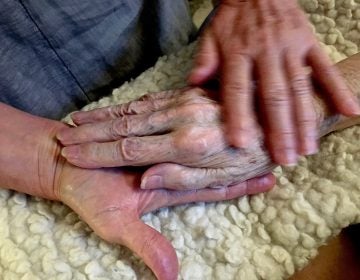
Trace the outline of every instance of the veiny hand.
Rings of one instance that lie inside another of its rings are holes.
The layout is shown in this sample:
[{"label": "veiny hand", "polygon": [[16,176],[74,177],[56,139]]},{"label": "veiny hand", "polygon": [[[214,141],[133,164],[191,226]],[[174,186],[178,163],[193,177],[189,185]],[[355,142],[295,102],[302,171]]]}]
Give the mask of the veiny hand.
[{"label": "veiny hand", "polygon": [[[220,74],[221,94],[225,109],[224,113],[227,130],[227,138],[231,144],[237,147],[248,147],[256,136],[258,122],[262,125],[269,150],[274,161],[279,164],[295,164],[299,155],[314,154],[318,150],[317,138],[318,130],[312,98],[313,90],[309,75],[305,67],[310,66],[313,71],[313,75],[324,89],[336,110],[340,113],[349,116],[360,113],[360,108],[339,73],[325,54],[320,48],[304,14],[297,5],[296,0],[254,0],[250,1],[230,0],[222,0],[214,17],[202,36],[195,61],[195,65],[189,77],[189,82],[194,85],[200,85]],[[259,101],[261,116],[255,113],[255,100]]]},{"label": "veiny hand", "polygon": [[123,166],[144,166],[162,163],[151,167],[143,174],[141,188],[151,189],[155,188],[186,189],[229,186],[270,172],[274,166],[262,146],[261,142],[254,143],[254,149],[242,150],[231,148],[226,142],[220,117],[220,106],[209,97],[209,93],[199,88],[194,88],[149,94],[138,100],[126,104],[99,109],[88,112],[78,112],[71,115],[74,121],[80,127],[63,129],[57,135],[58,139],[66,146],[61,153],[70,163],[80,167],[89,168]]},{"label": "veiny hand", "polygon": [[217,201],[231,199],[247,194],[253,194],[269,190],[274,183],[274,177],[270,175],[248,181],[228,188],[214,189],[207,189],[195,191],[145,190],[139,189],[140,179],[140,173],[131,172],[120,169],[82,169],[69,164],[63,160],[59,165],[55,182],[55,193],[57,198],[77,212],[82,218],[97,234],[108,242],[125,245],[142,258],[155,274],[159,280],[176,280],[178,273],[178,263],[175,251],[167,239],[158,232],[141,221],[139,216],[162,207],[200,201]]}]

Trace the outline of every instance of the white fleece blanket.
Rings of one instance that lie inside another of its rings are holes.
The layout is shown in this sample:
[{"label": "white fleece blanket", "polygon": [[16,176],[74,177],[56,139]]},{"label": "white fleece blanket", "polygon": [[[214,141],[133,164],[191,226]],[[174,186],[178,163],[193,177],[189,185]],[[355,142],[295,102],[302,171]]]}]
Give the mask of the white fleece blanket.
[{"label": "white fleece blanket", "polygon": [[[306,158],[302,158],[298,166],[291,168],[276,168],[277,186],[268,193],[221,203],[202,203],[161,210],[143,217],[144,221],[163,233],[175,246],[180,262],[180,278],[188,280],[219,279],[284,279],[306,265],[317,253],[317,248],[349,224],[360,223],[360,127],[358,126],[331,135],[322,140],[320,154]],[[154,279],[151,273],[141,261],[125,248],[108,244],[99,238],[67,206],[0,189],[0,278],[5,280],[68,279],[98,279]],[[351,0],[301,0],[301,4],[309,15],[319,37],[335,62],[357,52],[360,38],[360,2]],[[88,109],[128,101],[148,92],[184,86],[184,78],[190,66],[194,46],[188,46],[177,54],[159,59],[155,67],[145,72],[136,79],[115,90],[112,95],[86,107]],[[197,7],[202,15],[209,6],[209,0]]]}]

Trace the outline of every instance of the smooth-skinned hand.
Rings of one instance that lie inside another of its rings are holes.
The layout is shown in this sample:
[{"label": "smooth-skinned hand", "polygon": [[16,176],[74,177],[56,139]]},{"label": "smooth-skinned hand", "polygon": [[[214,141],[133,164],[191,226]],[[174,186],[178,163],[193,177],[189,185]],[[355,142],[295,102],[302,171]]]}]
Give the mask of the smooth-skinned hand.
[{"label": "smooth-skinned hand", "polygon": [[[221,97],[223,102],[226,128],[226,137],[231,145],[242,148],[249,147],[257,136],[259,124],[263,129],[267,147],[274,161],[279,164],[288,165],[295,164],[299,155],[309,155],[318,151],[318,127],[312,97],[314,91],[307,66],[311,67],[313,77],[323,89],[324,99],[339,113],[350,116],[360,113],[360,107],[337,70],[320,47],[310,28],[307,18],[295,0],[255,0],[251,1],[229,0],[221,0],[216,13],[202,34],[193,69],[189,77],[189,83],[197,86],[205,83],[215,77],[219,77]],[[259,110],[255,109],[254,103],[258,104]]]},{"label": "smooth-skinned hand", "polygon": [[141,173],[118,168],[98,169],[81,169],[61,160],[58,165],[54,189],[56,198],[69,206],[102,238],[110,243],[125,245],[143,259],[159,280],[176,280],[178,275],[178,263],[175,251],[170,242],[161,234],[140,220],[142,214],[164,207],[193,202],[204,201],[208,202],[232,199],[248,194],[253,194],[269,190],[274,184],[275,180],[272,174],[251,180],[227,188],[179,191],[167,190],[143,190],[139,188]]},{"label": "smooth-skinned hand", "polygon": [[118,166],[151,166],[142,176],[141,187],[145,189],[163,188],[183,190],[188,189],[200,189],[210,187],[227,187],[270,172],[274,167],[261,141],[254,142],[253,149],[242,150],[230,147],[225,139],[223,125],[220,118],[221,114],[221,107],[211,98],[212,92],[197,88],[187,88],[149,94],[136,101],[125,104],[112,106],[87,112],[76,112],[71,117],[78,127],[62,129],[56,136],[66,146],[62,151],[62,155],[71,163],[77,166],[85,168],[113,167]]}]

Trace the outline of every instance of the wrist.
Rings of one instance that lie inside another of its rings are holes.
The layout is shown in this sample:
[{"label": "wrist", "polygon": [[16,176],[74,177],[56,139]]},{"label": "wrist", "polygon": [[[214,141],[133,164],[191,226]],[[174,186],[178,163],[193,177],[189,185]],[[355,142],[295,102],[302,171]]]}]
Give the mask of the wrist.
[{"label": "wrist", "polygon": [[55,135],[59,129],[65,126],[63,123],[38,117],[22,112],[4,104],[0,103],[0,116],[1,120],[0,125],[0,186],[6,188],[20,192],[49,199],[58,199],[54,191],[54,185],[56,182],[55,175],[61,167],[60,154],[60,145],[56,140]]},{"label": "wrist", "polygon": [[59,188],[61,181],[61,176],[63,169],[64,165],[66,161],[61,155],[61,150],[62,146],[56,138],[56,135],[60,129],[66,127],[66,125],[59,122],[53,123],[48,123],[46,133],[48,140],[45,145],[39,147],[38,159],[39,163],[38,168],[38,174],[44,174],[44,176],[39,176],[38,189],[39,193],[38,196],[42,197],[47,199],[60,201]]}]

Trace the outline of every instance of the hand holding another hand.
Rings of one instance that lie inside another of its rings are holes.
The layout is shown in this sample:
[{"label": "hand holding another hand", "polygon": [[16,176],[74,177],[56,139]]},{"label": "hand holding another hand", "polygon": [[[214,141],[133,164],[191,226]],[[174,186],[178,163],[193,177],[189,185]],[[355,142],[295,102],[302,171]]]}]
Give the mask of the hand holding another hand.
[{"label": "hand holding another hand", "polygon": [[80,167],[89,168],[124,166],[145,166],[157,164],[151,167],[142,175],[141,187],[147,189],[161,188],[178,189],[199,189],[209,187],[221,187],[233,185],[270,172],[274,166],[262,146],[262,141],[254,141],[253,149],[242,150],[231,148],[225,139],[220,107],[214,100],[210,98],[211,93],[198,88],[192,88],[149,94],[136,101],[125,104],[98,109],[88,112],[77,112],[71,116],[78,127],[64,129],[56,135],[65,147],[62,153],[70,163]]},{"label": "hand holding another hand", "polygon": [[141,190],[139,187],[141,174],[137,172],[131,172],[120,168],[98,169],[82,169],[60,160],[58,164],[54,189],[57,199],[71,207],[100,237],[109,242],[126,246],[143,259],[159,280],[176,280],[178,275],[178,263],[175,251],[168,240],[154,229],[142,222],[140,218],[143,214],[165,207],[193,202],[204,201],[208,202],[232,199],[248,194],[253,194],[269,190],[274,183],[274,177],[270,175],[261,178],[248,181],[228,188],[216,189],[207,189],[195,191],[149,190]]},{"label": "hand holding another hand", "polygon": [[[249,147],[257,136],[257,128],[260,124],[264,130],[265,140],[272,158],[277,164],[295,164],[299,155],[308,155],[317,152],[318,125],[314,108],[313,99],[314,92],[307,66],[311,66],[313,78],[322,86],[325,100],[330,101],[336,111],[347,116],[360,115],[360,107],[338,71],[327,56],[321,49],[309,26],[306,16],[294,0],[254,0],[250,1],[228,0],[221,0],[215,15],[201,37],[198,51],[195,58],[195,65],[189,77],[190,84],[197,86],[201,85],[218,75],[220,79],[221,95],[223,101],[226,130],[226,136],[230,144],[242,148]],[[259,105],[259,110],[255,110],[256,101]]]}]

